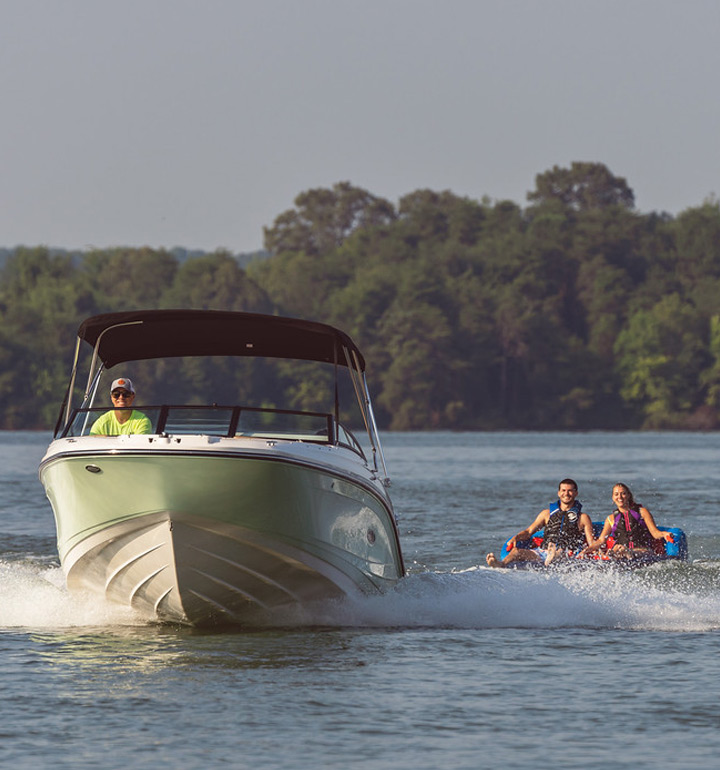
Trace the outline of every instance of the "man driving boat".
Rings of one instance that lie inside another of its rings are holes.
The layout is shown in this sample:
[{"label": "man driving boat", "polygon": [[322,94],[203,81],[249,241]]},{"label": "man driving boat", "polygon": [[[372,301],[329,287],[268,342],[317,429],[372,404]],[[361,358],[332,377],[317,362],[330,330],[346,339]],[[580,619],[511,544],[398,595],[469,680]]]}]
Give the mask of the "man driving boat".
[{"label": "man driving boat", "polygon": [[114,408],[100,416],[91,427],[90,434],[95,435],[113,436],[125,434],[147,434],[152,432],[151,420],[143,413],[132,409],[132,405],[135,398],[135,390],[132,381],[128,378],[119,378],[114,380],[111,386],[111,398]]}]

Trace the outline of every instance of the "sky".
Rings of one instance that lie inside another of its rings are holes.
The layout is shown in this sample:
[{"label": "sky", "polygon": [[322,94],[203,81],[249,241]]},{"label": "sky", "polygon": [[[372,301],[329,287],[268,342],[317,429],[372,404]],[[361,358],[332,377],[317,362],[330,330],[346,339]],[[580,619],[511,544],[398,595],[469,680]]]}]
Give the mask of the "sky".
[{"label": "sky", "polygon": [[539,173],[577,161],[602,162],[633,189],[638,211],[678,213],[720,193],[720,3],[715,0],[122,0],[0,0],[0,247],[44,245],[72,249],[141,246],[251,252],[263,247],[263,230],[305,190],[347,181],[393,203],[417,189],[446,190],[473,199],[512,200],[523,207]]}]

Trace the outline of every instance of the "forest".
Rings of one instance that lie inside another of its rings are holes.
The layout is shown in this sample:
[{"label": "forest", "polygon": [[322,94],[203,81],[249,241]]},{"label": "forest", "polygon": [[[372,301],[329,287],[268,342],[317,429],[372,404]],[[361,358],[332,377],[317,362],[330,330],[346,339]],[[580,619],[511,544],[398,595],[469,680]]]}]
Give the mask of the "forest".
[{"label": "forest", "polygon": [[[347,182],[305,191],[264,230],[265,251],[251,259],[225,251],[188,256],[162,249],[121,247],[72,253],[37,245],[5,249],[0,262],[0,429],[49,429],[54,425],[66,386],[78,324],[92,314],[132,309],[201,308],[272,313],[327,322],[349,333],[365,354],[378,421],[385,430],[641,429],[708,430],[720,428],[720,203],[713,197],[676,215],[638,212],[630,185],[601,163],[579,162],[538,173],[524,207],[509,200],[473,200],[447,191],[415,190],[393,203]],[[300,393],[296,399],[297,408],[312,408],[312,393]]]}]

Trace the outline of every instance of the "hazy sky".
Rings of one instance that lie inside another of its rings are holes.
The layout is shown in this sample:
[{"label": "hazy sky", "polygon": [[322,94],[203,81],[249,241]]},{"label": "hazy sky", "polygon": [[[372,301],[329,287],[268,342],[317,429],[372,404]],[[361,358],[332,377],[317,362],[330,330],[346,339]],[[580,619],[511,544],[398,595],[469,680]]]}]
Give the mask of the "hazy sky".
[{"label": "hazy sky", "polygon": [[393,202],[416,189],[448,190],[472,198],[511,199],[523,206],[539,172],[577,160],[603,162],[634,189],[638,210],[677,213],[720,191],[720,1],[711,0],[120,0],[0,0],[0,246],[43,244],[71,248],[141,245],[251,251],[262,247],[263,230],[305,190],[347,180]]}]

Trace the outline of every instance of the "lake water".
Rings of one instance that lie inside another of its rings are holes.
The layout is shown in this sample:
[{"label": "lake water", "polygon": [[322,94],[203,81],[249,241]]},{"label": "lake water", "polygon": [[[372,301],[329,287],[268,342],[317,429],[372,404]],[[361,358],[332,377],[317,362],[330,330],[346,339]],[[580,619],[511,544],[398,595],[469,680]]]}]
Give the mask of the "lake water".
[{"label": "lake water", "polygon": [[[383,437],[409,576],[390,595],[323,607],[293,627],[244,632],[209,632],[146,624],[127,613],[68,596],[58,564],[52,513],[37,479],[37,467],[50,436],[32,433],[0,433],[0,761],[22,767],[125,768],[413,768],[703,768],[717,766],[720,747],[720,434],[484,433],[387,434]],[[661,564],[635,572],[537,573],[486,569],[483,556],[526,525],[553,499],[559,479],[575,477],[585,509],[597,521],[609,514],[612,483],[624,480],[661,525],[682,527],[688,536],[690,562]]]}]

